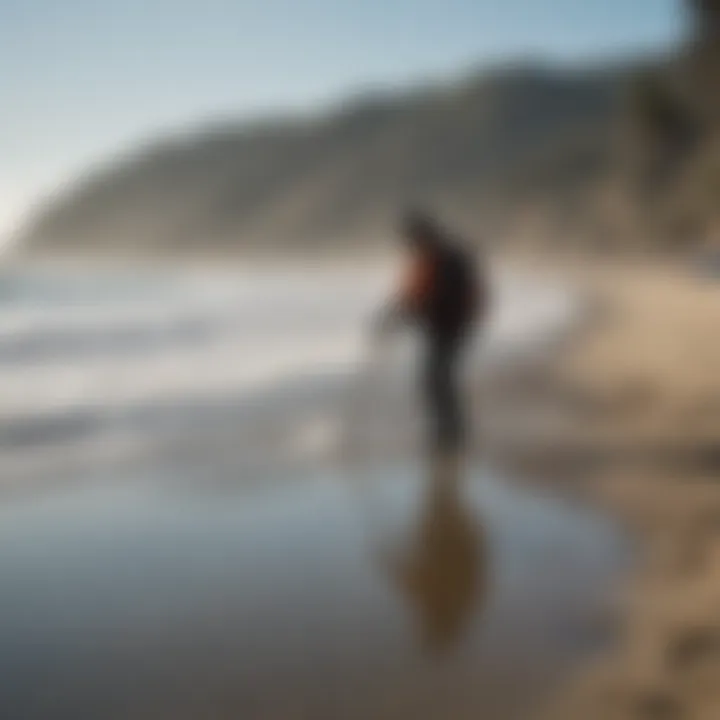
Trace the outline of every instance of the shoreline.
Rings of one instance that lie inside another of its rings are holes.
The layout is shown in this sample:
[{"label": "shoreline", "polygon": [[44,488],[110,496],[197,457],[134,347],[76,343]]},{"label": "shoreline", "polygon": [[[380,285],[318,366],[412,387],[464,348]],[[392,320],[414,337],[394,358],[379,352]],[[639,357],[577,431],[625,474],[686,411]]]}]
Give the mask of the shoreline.
[{"label": "shoreline", "polygon": [[[548,714],[549,720],[649,718],[683,718],[672,708],[681,707],[674,676],[664,678],[660,669],[667,660],[673,668],[680,662],[706,673],[708,663],[720,665],[720,626],[713,627],[712,603],[688,610],[683,595],[689,576],[697,576],[692,591],[703,597],[720,585],[712,575],[715,534],[720,548],[720,495],[702,479],[703,449],[712,450],[712,433],[702,438],[697,422],[680,437],[677,432],[678,402],[696,404],[714,379],[711,371],[696,388],[679,385],[671,394],[661,392],[668,373],[681,371],[683,367],[652,364],[660,356],[656,351],[637,357],[638,342],[660,342],[658,335],[678,330],[665,316],[659,326],[648,321],[656,309],[655,295],[661,287],[671,306],[682,307],[675,320],[682,328],[698,304],[708,306],[706,293],[720,292],[664,268],[648,270],[606,267],[573,275],[572,268],[543,266],[533,272],[518,262],[514,275],[567,289],[580,309],[509,351],[509,358],[495,358],[474,377],[481,387],[483,452],[493,465],[508,468],[515,485],[546,493],[559,501],[578,495],[639,542],[627,580],[623,575],[620,601],[608,631],[612,649],[577,675],[560,679],[559,693]],[[689,339],[707,339],[716,319],[714,314],[688,329]],[[208,441],[208,463],[224,445]],[[657,595],[672,597],[675,607],[661,607]],[[202,438],[188,449],[195,453],[204,446]],[[678,473],[692,476],[689,482],[677,483]],[[616,588],[610,586],[606,597],[613,604]],[[319,393],[329,401],[338,392]],[[120,455],[133,449],[119,446]],[[509,263],[498,263],[501,274]]]}]

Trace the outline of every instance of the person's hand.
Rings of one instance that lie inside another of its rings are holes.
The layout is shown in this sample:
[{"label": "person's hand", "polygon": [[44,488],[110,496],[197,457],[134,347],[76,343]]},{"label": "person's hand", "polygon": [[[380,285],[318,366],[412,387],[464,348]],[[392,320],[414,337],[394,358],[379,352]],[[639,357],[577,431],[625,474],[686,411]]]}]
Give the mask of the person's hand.
[{"label": "person's hand", "polygon": [[374,315],[369,324],[369,337],[373,343],[381,343],[387,338],[390,333],[390,329],[386,312],[383,311]]},{"label": "person's hand", "polygon": [[383,342],[396,330],[398,323],[398,316],[396,308],[393,306],[385,307],[372,318],[370,326],[370,335],[373,341],[378,342]]}]

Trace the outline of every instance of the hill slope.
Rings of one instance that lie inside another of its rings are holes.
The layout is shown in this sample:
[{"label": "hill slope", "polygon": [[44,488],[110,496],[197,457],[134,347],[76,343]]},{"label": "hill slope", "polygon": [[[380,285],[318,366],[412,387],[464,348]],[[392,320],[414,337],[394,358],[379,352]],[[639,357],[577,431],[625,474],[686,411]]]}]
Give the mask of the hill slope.
[{"label": "hill slope", "polygon": [[471,223],[499,221],[523,201],[550,195],[555,199],[579,193],[606,164],[614,115],[618,112],[620,71],[571,72],[527,66],[482,74],[442,87],[423,88],[403,94],[361,98],[312,119],[288,117],[262,123],[228,125],[146,148],[86,179],[34,218],[23,239],[25,249],[42,252],[89,251],[149,252],[286,247],[290,244],[346,243],[385,224],[400,205],[418,199],[451,208]]}]

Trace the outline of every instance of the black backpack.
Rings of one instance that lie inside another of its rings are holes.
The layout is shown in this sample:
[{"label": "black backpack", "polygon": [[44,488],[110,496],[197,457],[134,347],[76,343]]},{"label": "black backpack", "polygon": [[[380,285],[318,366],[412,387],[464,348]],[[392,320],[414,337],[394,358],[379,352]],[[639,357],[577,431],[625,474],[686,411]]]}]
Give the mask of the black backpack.
[{"label": "black backpack", "polygon": [[464,331],[476,320],[480,306],[484,304],[476,265],[473,257],[466,250],[453,244],[447,244],[439,249],[436,256],[433,281],[426,310],[426,319],[431,329],[438,332],[451,334]]}]

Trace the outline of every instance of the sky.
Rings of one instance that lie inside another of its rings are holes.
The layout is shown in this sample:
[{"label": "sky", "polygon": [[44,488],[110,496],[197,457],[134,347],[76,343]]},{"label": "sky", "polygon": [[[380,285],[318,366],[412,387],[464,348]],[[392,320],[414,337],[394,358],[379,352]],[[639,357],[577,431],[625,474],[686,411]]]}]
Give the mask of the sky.
[{"label": "sky", "polygon": [[572,64],[661,49],[677,39],[682,24],[678,0],[62,0],[0,0],[0,233],[9,231],[37,200],[64,186],[87,168],[106,160],[142,141],[214,119],[240,118],[280,109],[323,105],[362,88],[410,83],[512,58],[535,57]]}]

